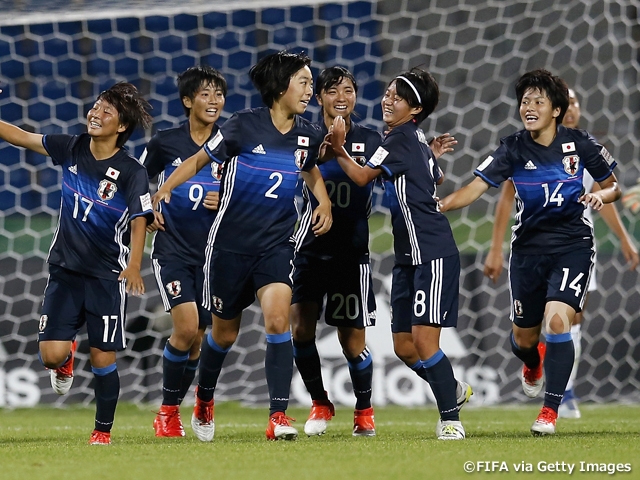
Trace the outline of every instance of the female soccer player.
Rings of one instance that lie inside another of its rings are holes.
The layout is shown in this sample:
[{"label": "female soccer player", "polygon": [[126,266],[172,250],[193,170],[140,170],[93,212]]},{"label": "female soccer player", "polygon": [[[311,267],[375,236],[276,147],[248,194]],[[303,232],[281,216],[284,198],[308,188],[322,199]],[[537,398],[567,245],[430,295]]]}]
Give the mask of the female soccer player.
[{"label": "female soccer player", "polygon": [[296,185],[300,174],[319,203],[312,215],[313,231],[317,236],[326,233],[331,227],[331,204],[319,171],[315,163],[323,140],[321,131],[300,116],[305,110],[312,96],[312,78],[309,56],[281,51],[264,57],[250,70],[250,76],[267,107],[241,111],[234,114],[201,150],[178,167],[153,197],[154,205],[171,199],[171,191],[193,176],[210,161],[224,166],[220,190],[219,210],[210,232],[206,250],[204,304],[213,314],[212,333],[203,341],[192,427],[200,440],[211,441],[214,435],[213,396],[224,358],[237,338],[243,309],[249,306],[257,295],[264,315],[267,344],[265,366],[270,398],[270,416],[266,434],[268,439],[296,439],[297,432],[286,415],[293,367],[293,357],[289,319],[291,298],[293,247],[290,241],[297,218],[294,200]]},{"label": "female soccer player", "polygon": [[[173,320],[173,331],[165,346],[163,354],[163,402],[153,424],[157,437],[176,437],[185,435],[179,412],[179,407],[195,376],[199,361],[201,344],[206,327],[211,324],[211,313],[202,306],[204,252],[209,232],[215,218],[217,206],[220,177],[216,168],[201,170],[191,182],[182,185],[174,190],[171,203],[162,205],[162,212],[156,212],[157,220],[147,228],[148,232],[156,231],[151,255],[155,276],[163,303]],[[147,169],[150,179],[159,174],[158,184],[162,185],[185,159],[198,152],[202,147],[218,130],[217,122],[224,107],[227,88],[226,79],[216,70],[208,65],[188,68],[178,76],[177,83],[187,120],[182,126],[160,131],[151,139],[141,159]]]},{"label": "female soccer player", "polygon": [[[118,83],[100,94],[87,115],[87,133],[78,135],[46,135],[34,134],[0,121],[0,138],[10,143],[51,157],[54,164],[61,166],[63,175],[60,215],[48,257],[49,278],[45,289],[38,334],[40,358],[45,367],[50,368],[52,388],[60,395],[66,394],[72,385],[75,338],[80,328],[86,323],[90,347],[90,361],[95,380],[96,411],[95,424],[89,443],[108,446],[119,393],[119,377],[116,365],[116,351],[125,349],[125,328],[126,292],[136,295],[144,294],[144,285],[140,272],[147,222],[153,221],[147,174],[143,166],[122,147],[138,126],[148,127],[151,123],[150,106],[130,83]],[[131,239],[131,251],[127,246]]]},{"label": "female soccer player", "polygon": [[[391,298],[394,347],[399,357],[409,365],[408,358],[416,352],[418,357],[413,368],[421,371],[433,390],[440,414],[436,429],[437,437],[443,440],[465,439],[465,431],[459,419],[458,385],[449,360],[439,347],[441,327],[455,327],[457,323],[460,263],[459,255],[448,220],[438,210],[435,195],[436,184],[442,182],[442,173],[423,131],[417,126],[433,112],[439,100],[439,88],[432,75],[419,69],[413,69],[394,78],[388,86],[381,103],[383,115],[388,131],[382,144],[364,166],[358,165],[344,147],[345,137],[345,120],[341,117],[335,117],[331,139],[332,147],[342,168],[357,185],[364,186],[380,175],[383,177],[392,215],[395,257]],[[470,387],[465,384],[462,405],[472,393]]]},{"label": "female soccer player", "polygon": [[[541,391],[546,374],[545,404],[530,431],[535,435],[555,434],[557,414],[572,368],[574,349],[570,331],[575,315],[582,310],[594,264],[595,250],[592,226],[582,218],[585,206],[599,211],[604,204],[617,200],[621,194],[613,169],[616,163],[607,150],[585,131],[566,128],[561,124],[569,105],[568,89],[564,81],[545,70],[534,70],[523,75],[516,84],[516,94],[524,129],[501,140],[501,146],[474,171],[477,179],[442,200],[440,209],[444,211],[465,207],[474,201],[491,186],[498,187],[501,182],[511,178],[519,197],[509,268],[513,329],[511,339],[513,353],[525,363],[523,387],[527,396],[534,397]],[[602,189],[584,194],[582,179],[586,168]],[[547,338],[546,357],[542,368],[540,335],[543,321]]]},{"label": "female soccer player", "polygon": [[[515,195],[515,190],[512,180],[506,180],[496,207],[491,247],[484,264],[484,274],[496,283],[502,271],[503,255],[503,242]],[[558,413],[559,418],[580,418],[581,415],[573,388],[581,353],[581,325],[583,318],[583,312],[576,312],[571,329],[571,334],[574,345],[574,362],[572,370]],[[611,203],[603,206],[600,213],[608,226],[615,233],[619,240],[622,253],[629,264],[630,270],[634,270],[640,261],[637,248],[621,220],[615,205]],[[562,121],[563,125],[568,128],[579,128],[579,123],[581,116],[580,102],[574,90],[569,88],[569,105]],[[541,361],[534,367],[524,366],[522,381],[526,382],[528,378],[537,379],[542,371]],[[600,189],[586,169],[583,173],[583,184],[586,192],[596,191]],[[596,271],[594,270],[588,285],[588,293],[597,290]],[[585,220],[593,224],[591,209],[585,208],[584,213]],[[585,298],[584,310],[589,299]]]}]

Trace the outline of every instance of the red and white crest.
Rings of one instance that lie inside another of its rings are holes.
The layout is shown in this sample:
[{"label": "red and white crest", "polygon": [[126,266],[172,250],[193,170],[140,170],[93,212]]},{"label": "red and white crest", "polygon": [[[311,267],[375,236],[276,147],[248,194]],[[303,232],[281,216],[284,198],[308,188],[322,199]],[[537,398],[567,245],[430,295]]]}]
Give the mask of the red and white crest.
[{"label": "red and white crest", "polygon": [[522,304],[520,300],[515,299],[514,302],[514,312],[517,317],[522,317],[523,313],[523,309]]},{"label": "red and white crest", "polygon": [[214,295],[213,297],[212,295],[212,302],[213,306],[217,311],[221,312],[223,308],[223,303],[222,299]]},{"label": "red and white crest", "polygon": [[48,315],[43,315],[40,317],[38,329],[40,331],[38,332],[43,332],[47,324],[48,320]]},{"label": "red and white crest", "polygon": [[117,191],[117,187],[115,183],[105,179],[100,182],[97,192],[100,198],[105,201],[113,199],[115,194]]},{"label": "red and white crest", "polygon": [[360,165],[362,167],[364,167],[367,161],[365,156],[353,156],[354,161]]},{"label": "red and white crest", "polygon": [[224,165],[222,164],[218,164],[217,162],[213,162],[212,161],[211,166],[212,177],[218,181],[220,181],[222,177]]},{"label": "red and white crest", "polygon": [[181,294],[181,283],[179,280],[175,280],[170,282],[166,285],[167,292],[175,298],[176,297]]},{"label": "red and white crest", "polygon": [[308,157],[308,150],[306,149],[297,149],[294,153],[295,159],[295,163],[298,168],[298,169],[302,169]]},{"label": "red and white crest", "polygon": [[577,174],[579,167],[579,162],[580,160],[578,155],[570,155],[564,157],[562,161],[564,168],[565,172],[572,176]]}]

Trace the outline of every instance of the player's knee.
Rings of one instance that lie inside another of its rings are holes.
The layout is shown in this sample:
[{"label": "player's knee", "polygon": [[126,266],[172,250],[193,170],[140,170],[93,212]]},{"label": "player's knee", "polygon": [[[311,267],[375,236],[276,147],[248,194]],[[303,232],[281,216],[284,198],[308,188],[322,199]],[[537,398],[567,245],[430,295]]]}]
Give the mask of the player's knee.
[{"label": "player's knee", "polygon": [[40,351],[40,356],[42,364],[47,368],[52,369],[58,368],[60,366],[66,361],[69,355],[70,351],[70,345],[67,347],[65,347],[58,345],[54,347],[47,346],[43,348],[41,344]]},{"label": "player's knee", "polygon": [[558,334],[565,333],[569,332],[571,327],[571,323],[568,318],[564,315],[558,313],[554,313],[548,318],[547,323],[547,332],[551,334]]}]

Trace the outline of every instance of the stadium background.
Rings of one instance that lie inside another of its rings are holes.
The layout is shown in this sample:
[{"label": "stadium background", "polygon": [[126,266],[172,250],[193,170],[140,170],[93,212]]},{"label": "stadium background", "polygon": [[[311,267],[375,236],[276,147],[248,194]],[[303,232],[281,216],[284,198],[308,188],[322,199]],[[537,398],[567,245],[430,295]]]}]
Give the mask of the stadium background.
[{"label": "stadium background", "polygon": [[[635,2],[539,0],[535,2],[394,0],[346,2],[280,0],[235,2],[223,1],[109,1],[2,1],[0,12],[0,119],[39,133],[79,133],[85,130],[85,114],[99,91],[122,79],[136,84],[154,107],[153,131],[135,134],[127,146],[138,156],[154,131],[182,122],[183,113],[175,86],[175,73],[202,62],[222,70],[230,84],[224,119],[236,110],[261,104],[247,76],[248,69],[264,53],[285,48],[308,51],[316,74],[324,66],[342,64],[354,71],[360,86],[358,113],[362,122],[382,130],[379,98],[387,81],[402,70],[418,64],[430,70],[439,81],[442,93],[439,108],[422,126],[428,135],[450,131],[459,141],[457,151],[441,162],[448,179],[438,192],[441,196],[471,180],[471,170],[497,145],[499,138],[519,127],[512,85],[521,72],[543,66],[566,78],[582,99],[583,125],[605,144],[619,162],[617,174],[624,188],[633,185],[640,174],[640,94],[638,87],[640,26]],[[0,150],[0,406],[90,402],[93,397],[86,334],[81,334],[74,389],[62,399],[51,392],[48,376],[37,360],[36,335],[41,297],[46,281],[46,255],[55,226],[59,200],[60,172],[44,157],[2,144]],[[474,404],[524,401],[518,380],[519,362],[513,358],[508,345],[508,293],[505,274],[496,288],[481,276],[482,264],[488,247],[496,190],[470,208],[449,216],[462,254],[461,306],[458,332],[448,331],[443,342],[459,376],[475,386]],[[600,290],[590,296],[583,341],[584,353],[576,390],[582,400],[638,402],[640,387],[640,290],[637,272],[627,272],[614,238],[598,220]],[[372,253],[379,310],[378,326],[367,332],[375,363],[374,404],[422,405],[430,395],[422,382],[394,358],[389,335],[388,290],[392,261],[389,249],[390,223],[379,194],[372,219]],[[119,357],[123,400],[154,403],[160,399],[161,351],[171,330],[146,259],[144,274],[148,292],[143,298],[129,298],[128,347]],[[263,404],[268,397],[263,373],[264,335],[258,307],[246,311],[240,338],[228,358],[216,398]],[[328,387],[337,403],[352,404],[348,376],[333,330],[320,326],[318,335]],[[636,239],[640,239],[639,220],[625,211],[622,218]],[[294,400],[307,401],[298,378],[291,393]],[[314,104],[305,115],[316,120],[319,108]]]}]

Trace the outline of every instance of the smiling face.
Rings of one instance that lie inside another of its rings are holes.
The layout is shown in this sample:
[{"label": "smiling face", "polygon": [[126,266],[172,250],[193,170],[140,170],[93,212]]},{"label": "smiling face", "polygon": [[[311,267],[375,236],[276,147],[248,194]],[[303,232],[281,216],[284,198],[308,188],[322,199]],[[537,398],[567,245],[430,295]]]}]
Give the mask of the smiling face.
[{"label": "smiling face", "polygon": [[186,107],[190,109],[190,113],[189,118],[192,123],[199,123],[205,126],[214,124],[219,118],[225,104],[225,97],[222,89],[211,83],[203,87],[195,94],[194,98],[184,97],[183,102]]},{"label": "smiling face", "polygon": [[520,116],[526,130],[530,132],[535,137],[551,130],[555,132],[556,124],[556,118],[560,113],[560,107],[553,108],[551,101],[548,97],[545,92],[535,88],[530,88],[525,91],[520,104],[519,110]]},{"label": "smiling face", "polygon": [[323,109],[325,116],[331,124],[338,115],[346,119],[353,112],[356,102],[356,90],[351,80],[343,76],[340,82],[321,92],[316,97],[319,104]]},{"label": "smiling face", "polygon": [[94,138],[107,138],[112,136],[117,137],[118,134],[126,130],[126,125],[120,125],[119,113],[113,105],[103,99],[98,99],[87,114],[87,132]]},{"label": "smiling face", "polygon": [[421,107],[411,107],[406,100],[398,96],[396,89],[396,79],[389,84],[381,102],[383,117],[384,121],[390,129],[401,125],[413,119],[422,109]]},{"label": "smiling face", "polygon": [[569,106],[563,119],[563,125],[570,128],[579,128],[579,124],[581,116],[581,110],[579,101],[574,90],[569,88]]},{"label": "smiling face", "polygon": [[277,101],[282,109],[289,114],[301,114],[305,112],[313,93],[313,83],[312,74],[310,68],[306,66],[296,72],[291,78],[287,89]]}]

